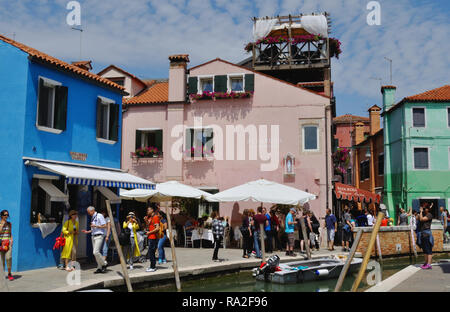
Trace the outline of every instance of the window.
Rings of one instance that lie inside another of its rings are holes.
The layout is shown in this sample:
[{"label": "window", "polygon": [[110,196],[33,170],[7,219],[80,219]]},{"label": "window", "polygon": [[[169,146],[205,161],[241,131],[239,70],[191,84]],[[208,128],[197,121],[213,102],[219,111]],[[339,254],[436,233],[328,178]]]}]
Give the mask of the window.
[{"label": "window", "polygon": [[425,108],[414,108],[412,109],[413,121],[413,127],[425,127],[426,123],[425,122]]},{"label": "window", "polygon": [[317,151],[319,150],[318,143],[318,126],[304,126],[303,129],[303,150],[308,151]]},{"label": "window", "polygon": [[449,146],[448,152],[449,166],[449,170],[450,168],[450,148]]},{"label": "window", "polygon": [[55,180],[51,179],[41,179],[33,178],[32,181],[31,214],[30,220],[32,224],[41,223],[61,223],[63,219],[63,214],[65,206],[65,199],[61,197],[65,195],[61,192],[64,188],[64,179],[59,179]]},{"label": "window", "polygon": [[363,180],[369,179],[370,175],[370,164],[369,160],[365,160],[365,161],[360,162],[360,181],[365,181]]},{"label": "window", "polygon": [[378,155],[378,175],[384,175],[384,154],[382,153]]},{"label": "window", "polygon": [[154,129],[150,130],[148,129],[137,129],[136,132],[136,149],[147,148],[157,148],[151,153],[157,156],[162,156],[163,146],[163,133],[162,129]]},{"label": "window", "polygon": [[113,78],[106,78],[109,80],[121,86],[125,86],[124,85],[125,78],[123,77],[117,77]]},{"label": "window", "polygon": [[190,157],[200,157],[213,156],[214,151],[213,142],[213,129],[209,128],[205,128],[199,129],[190,128],[186,130],[186,143],[185,156]]},{"label": "window", "polygon": [[426,148],[414,148],[414,169],[429,169],[429,161],[428,148],[424,147]]},{"label": "window", "polygon": [[228,83],[228,91],[239,92],[243,92],[244,90],[244,75],[231,75],[233,76],[229,76]]},{"label": "window", "polygon": [[106,143],[115,143],[118,139],[119,117],[119,105],[112,100],[99,96],[97,99],[97,137],[98,141]]},{"label": "window", "polygon": [[[37,115],[37,129],[59,133],[66,129],[67,107],[67,100],[68,88],[61,85],[61,83],[46,78],[40,77],[39,80],[38,96]],[[57,131],[50,131],[55,130]]]},{"label": "window", "polygon": [[447,109],[447,115],[448,127],[450,127],[450,107],[448,108]]},{"label": "window", "polygon": [[205,92],[213,92],[214,90],[214,81],[213,77],[208,77],[206,78],[200,78],[199,81],[200,85],[199,89],[200,93]]}]

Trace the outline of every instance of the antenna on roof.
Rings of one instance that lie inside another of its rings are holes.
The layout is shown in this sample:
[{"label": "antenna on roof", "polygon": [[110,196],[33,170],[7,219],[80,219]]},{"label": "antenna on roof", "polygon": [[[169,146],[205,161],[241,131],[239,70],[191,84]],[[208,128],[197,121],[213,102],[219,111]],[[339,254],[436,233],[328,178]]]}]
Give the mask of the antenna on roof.
[{"label": "antenna on roof", "polygon": [[371,77],[368,79],[377,80],[380,82],[380,88],[382,85],[382,78],[375,77]]},{"label": "antenna on roof", "polygon": [[392,59],[390,59],[386,57],[383,58],[390,62],[390,85],[392,85]]},{"label": "antenna on roof", "polygon": [[80,28],[72,27],[71,28],[72,30],[76,30],[80,32],[80,46],[79,61],[81,61],[82,53],[82,34],[83,30],[80,25]]}]

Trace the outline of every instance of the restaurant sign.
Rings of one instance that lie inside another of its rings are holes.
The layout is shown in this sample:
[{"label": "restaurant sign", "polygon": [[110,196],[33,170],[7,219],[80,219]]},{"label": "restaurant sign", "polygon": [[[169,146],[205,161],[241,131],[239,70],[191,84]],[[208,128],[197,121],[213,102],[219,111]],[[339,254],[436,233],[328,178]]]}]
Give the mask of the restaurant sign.
[{"label": "restaurant sign", "polygon": [[380,203],[381,196],[378,194],[372,193],[368,191],[356,188],[356,187],[335,182],[335,194],[338,199],[344,199],[352,201],[356,201],[360,202],[364,201],[367,203]]},{"label": "restaurant sign", "polygon": [[70,153],[72,160],[86,161],[87,157],[87,154],[83,153],[73,152],[71,151]]}]

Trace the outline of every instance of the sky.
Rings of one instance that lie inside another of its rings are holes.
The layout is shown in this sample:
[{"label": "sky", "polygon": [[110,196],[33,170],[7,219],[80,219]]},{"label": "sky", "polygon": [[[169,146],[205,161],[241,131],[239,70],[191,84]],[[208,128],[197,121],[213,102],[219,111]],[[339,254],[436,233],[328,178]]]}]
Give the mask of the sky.
[{"label": "sky", "polygon": [[[332,74],[338,115],[349,113],[362,116],[368,116],[367,109],[374,104],[381,105],[380,85],[390,84],[389,63],[385,58],[393,59],[393,85],[397,86],[396,100],[400,101],[404,97],[449,84],[450,60],[450,0],[379,0],[382,24],[371,26],[367,24],[367,15],[372,11],[367,9],[368,0],[144,0],[80,0],[81,10],[81,60],[93,60],[94,72],[98,72],[110,64],[114,64],[142,78],[168,78],[169,54],[190,54],[190,67],[218,57],[233,62],[238,62],[249,56],[244,50],[244,46],[252,39],[252,17],[319,12],[328,12],[332,21],[332,32],[330,36],[338,38],[342,43],[342,53],[339,59],[332,58]],[[0,33],[67,62],[80,60],[80,32],[72,29],[66,22],[68,0],[0,0]]]}]

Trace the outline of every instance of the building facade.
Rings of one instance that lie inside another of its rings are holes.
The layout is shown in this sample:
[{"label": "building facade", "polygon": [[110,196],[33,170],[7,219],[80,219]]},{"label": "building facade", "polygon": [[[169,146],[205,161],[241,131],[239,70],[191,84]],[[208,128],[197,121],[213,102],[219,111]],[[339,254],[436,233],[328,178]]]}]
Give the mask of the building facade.
[{"label": "building facade", "polygon": [[[176,55],[170,57],[169,81],[155,84],[146,91],[124,103],[123,126],[123,167],[132,173],[156,182],[175,180],[215,193],[252,180],[263,178],[295,187],[318,195],[318,199],[309,204],[317,216],[324,216],[327,201],[327,168],[325,125],[325,106],[331,102],[328,97],[267,75],[218,59],[187,69],[188,55]],[[220,215],[229,216],[235,225],[241,222],[241,214],[244,208],[256,208],[257,203],[220,203]]]},{"label": "building facade", "polygon": [[[61,234],[61,224],[68,209],[75,209],[79,212],[80,229],[87,229],[89,222],[86,212],[87,205],[104,206],[104,199],[118,199],[111,194],[126,182],[149,182],[138,178],[134,180],[127,175],[124,180],[120,169],[122,104],[123,88],[84,69],[64,62],[8,38],[0,36],[0,80],[3,85],[0,100],[6,112],[0,115],[0,127],[2,134],[1,146],[2,194],[0,198],[1,208],[9,211],[14,241],[13,252],[13,271],[20,271],[58,265],[61,252],[52,250],[56,238]],[[89,254],[90,238],[81,233],[76,256],[85,257]],[[118,182],[112,187],[111,181]]]},{"label": "building facade", "polygon": [[383,97],[383,113],[385,133],[384,137],[385,153],[385,202],[392,216],[398,214],[398,206],[407,209],[411,208],[418,210],[421,203],[426,202],[433,203],[432,213],[435,219],[439,214],[438,210],[441,205],[447,209],[450,205],[450,92],[450,85],[442,87],[402,99],[399,103],[395,104],[394,100],[396,87],[392,86],[384,86],[381,90]]}]

